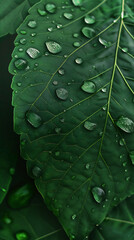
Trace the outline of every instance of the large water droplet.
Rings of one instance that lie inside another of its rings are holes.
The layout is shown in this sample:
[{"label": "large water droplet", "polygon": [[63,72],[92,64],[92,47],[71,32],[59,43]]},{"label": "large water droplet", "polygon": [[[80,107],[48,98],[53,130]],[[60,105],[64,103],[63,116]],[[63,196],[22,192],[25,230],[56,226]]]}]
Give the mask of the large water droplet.
[{"label": "large water droplet", "polygon": [[87,27],[83,27],[82,30],[83,35],[88,38],[91,38],[95,36],[95,30],[91,28]]},{"label": "large water droplet", "polygon": [[41,117],[37,114],[31,111],[27,111],[29,112],[26,112],[26,120],[35,128],[37,128],[41,126],[42,122],[42,121]]},{"label": "large water droplet", "polygon": [[42,172],[41,168],[37,166],[34,166],[32,170],[32,172],[33,176],[37,178],[41,176]]},{"label": "large water droplet", "polygon": [[81,6],[83,1],[84,0],[72,0],[72,3],[76,6]]},{"label": "large water droplet", "polygon": [[37,24],[35,20],[32,20],[28,22],[28,26],[31,28],[36,28]]},{"label": "large water droplet", "polygon": [[73,15],[70,13],[64,13],[63,15],[66,19],[70,20],[73,19]]},{"label": "large water droplet", "polygon": [[46,42],[46,46],[49,52],[54,53],[52,54],[56,54],[60,52],[61,52],[62,48],[60,44],[56,42],[52,41],[48,41],[50,42]]},{"label": "large water droplet", "polygon": [[103,189],[99,187],[96,187],[92,188],[92,193],[94,198],[97,203],[102,203],[100,202],[104,201],[105,197],[105,193]]},{"label": "large water droplet", "polygon": [[47,3],[49,4],[46,4],[46,8],[47,12],[51,13],[55,13],[56,9],[56,8],[55,4],[51,3]]},{"label": "large water droplet", "polygon": [[129,156],[131,160],[133,165],[134,165],[134,151],[130,151]]},{"label": "large water droplet", "polygon": [[25,231],[21,231],[21,232],[16,233],[16,239],[19,240],[28,240],[29,238],[28,239],[28,235]]},{"label": "large water droplet", "polygon": [[39,50],[35,48],[28,48],[26,51],[27,53],[32,59],[36,59],[41,56],[41,54]]},{"label": "large water droplet", "polygon": [[88,121],[87,120],[84,124],[84,128],[90,131],[94,130],[96,128],[96,124]]},{"label": "large water droplet", "polygon": [[107,41],[99,37],[99,41],[102,45],[106,47],[110,47],[112,44],[111,42],[107,42]]},{"label": "large water droplet", "polygon": [[86,15],[84,19],[85,23],[90,24],[94,24],[95,22],[95,18],[96,17],[92,16],[87,15],[87,17]]},{"label": "large water droplet", "polygon": [[81,65],[83,62],[82,58],[76,58],[75,61],[77,64]]},{"label": "large water droplet", "polygon": [[134,122],[130,119],[126,117],[122,116],[116,121],[116,125],[125,132],[127,133],[131,133],[134,132]]},{"label": "large water droplet", "polygon": [[94,82],[90,81],[85,81],[81,87],[81,88],[84,92],[91,93],[95,93],[96,91],[96,86]]},{"label": "large water droplet", "polygon": [[15,67],[19,70],[22,70],[26,69],[27,65],[28,65],[27,61],[21,58],[19,59],[17,59],[14,63]]},{"label": "large water droplet", "polygon": [[37,9],[38,12],[40,16],[44,16],[47,15],[46,11],[45,10]]},{"label": "large water droplet", "polygon": [[66,89],[62,88],[58,88],[56,91],[56,94],[58,98],[62,100],[66,100],[68,97],[68,91]]}]

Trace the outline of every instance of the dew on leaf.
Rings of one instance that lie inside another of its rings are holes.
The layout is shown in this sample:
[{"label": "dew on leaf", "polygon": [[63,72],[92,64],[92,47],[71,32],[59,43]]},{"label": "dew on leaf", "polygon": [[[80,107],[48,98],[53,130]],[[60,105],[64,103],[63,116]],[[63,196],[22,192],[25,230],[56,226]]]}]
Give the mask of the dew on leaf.
[{"label": "dew on leaf", "polygon": [[58,85],[58,81],[53,81],[53,85],[56,86]]},{"label": "dew on leaf", "polygon": [[14,175],[15,173],[15,168],[10,168],[9,171],[10,175]]},{"label": "dew on leaf", "polygon": [[19,231],[21,232],[16,233],[16,240],[29,240],[28,234],[24,231]]},{"label": "dew on leaf", "polygon": [[76,214],[73,214],[71,218],[73,219],[71,220],[75,220],[76,218]]},{"label": "dew on leaf", "polygon": [[5,215],[3,218],[3,222],[8,225],[9,224],[13,223],[12,222],[12,220],[9,216]]},{"label": "dew on leaf", "polygon": [[37,35],[35,32],[33,33],[29,34],[33,37]]},{"label": "dew on leaf", "polygon": [[127,163],[128,162],[123,162],[123,167],[126,167]]},{"label": "dew on leaf", "polygon": [[27,39],[23,38],[21,40],[20,38],[20,43],[24,45],[26,44],[26,40]]},{"label": "dew on leaf", "polygon": [[85,23],[90,24],[94,24],[95,22],[95,18],[96,17],[92,16],[87,15],[87,17],[86,15],[84,19]]},{"label": "dew on leaf", "polygon": [[83,0],[72,0],[72,2],[74,5],[75,6],[81,6],[83,2]]},{"label": "dew on leaf", "polygon": [[68,91],[66,89],[62,88],[58,88],[56,91],[56,94],[58,98],[62,100],[66,100],[68,97]]},{"label": "dew on leaf", "polygon": [[85,129],[91,131],[95,129],[96,128],[96,124],[89,121],[85,121],[84,126]]},{"label": "dew on leaf", "polygon": [[62,68],[58,70],[58,72],[60,75],[64,75],[65,72],[63,68]]},{"label": "dew on leaf", "polygon": [[95,93],[96,91],[96,86],[94,82],[90,81],[84,81],[83,86],[82,84],[81,88],[84,92],[91,93]]},{"label": "dew on leaf", "polygon": [[35,20],[31,20],[28,22],[28,26],[31,28],[36,28],[37,24]]},{"label": "dew on leaf", "polygon": [[48,30],[50,32],[52,32],[53,31],[53,27],[49,27]]},{"label": "dew on leaf", "polygon": [[113,44],[111,42],[107,42],[107,41],[99,37],[99,41],[104,47],[105,45],[105,48],[109,47]]},{"label": "dew on leaf", "polygon": [[80,47],[80,42],[74,42],[73,45],[75,47]]},{"label": "dew on leaf", "polygon": [[106,88],[102,88],[101,91],[104,93],[106,93],[107,89]]},{"label": "dew on leaf", "polygon": [[62,27],[62,24],[57,24],[56,28],[57,27],[59,29],[63,28]]},{"label": "dew on leaf", "polygon": [[63,15],[66,19],[70,20],[73,19],[73,14],[69,13],[64,13]]},{"label": "dew on leaf", "polygon": [[125,47],[121,49],[124,53],[127,53],[128,52],[128,48],[125,48]]},{"label": "dew on leaf", "polygon": [[130,151],[129,154],[129,156],[133,165],[134,165],[134,151]]},{"label": "dew on leaf", "polygon": [[97,203],[102,203],[100,202],[104,201],[105,197],[105,193],[103,189],[99,187],[95,187],[91,189],[93,190],[91,191],[94,198]]},{"label": "dew on leaf", "polygon": [[56,5],[52,3],[50,3],[46,4],[45,8],[46,6],[46,11],[52,14],[53,13],[55,13],[56,9]]},{"label": "dew on leaf", "polygon": [[4,188],[2,188],[0,189],[4,192],[6,192],[8,191]]},{"label": "dew on leaf", "polygon": [[126,117],[122,116],[116,121],[116,125],[122,130],[127,133],[133,133],[134,131],[134,122],[130,119]]},{"label": "dew on leaf", "polygon": [[85,167],[87,168],[85,169],[89,169],[90,168],[90,164],[88,162]]},{"label": "dew on leaf", "polygon": [[119,142],[120,146],[124,146],[124,139],[120,139]]},{"label": "dew on leaf", "polygon": [[58,134],[60,134],[61,130],[61,128],[55,128],[55,132]]},{"label": "dew on leaf", "polygon": [[20,32],[22,35],[26,35],[27,32],[25,30],[21,30]]},{"label": "dew on leaf", "polygon": [[18,49],[19,52],[23,52],[23,49],[21,48]]},{"label": "dew on leaf", "polygon": [[54,41],[48,41],[47,43],[46,41],[46,46],[49,52],[55,54],[59,53],[60,51],[61,53],[62,48],[60,44]]},{"label": "dew on leaf", "polygon": [[35,166],[32,168],[32,172],[33,176],[37,178],[41,176],[42,172],[41,168],[37,166]]},{"label": "dew on leaf", "polygon": [[38,12],[40,16],[46,16],[47,14],[48,13],[44,10],[42,10],[38,8],[37,11]]},{"label": "dew on leaf", "polygon": [[127,176],[126,181],[129,181],[130,179],[130,177],[128,177]]},{"label": "dew on leaf", "polygon": [[15,67],[19,70],[23,70],[26,69],[26,68],[28,64],[26,60],[21,58],[19,59],[17,59],[14,63]]},{"label": "dew on leaf", "polygon": [[82,58],[76,58],[75,61],[77,64],[81,65],[83,62]]},{"label": "dew on leaf", "polygon": [[79,34],[78,33],[74,33],[73,36],[75,38],[79,37]]},{"label": "dew on leaf", "polygon": [[56,153],[55,151],[55,156],[57,156],[57,158],[60,154],[60,152],[58,150]]},{"label": "dew on leaf", "polygon": [[82,30],[83,35],[88,38],[91,38],[95,36],[95,30],[91,28],[87,27],[83,27]]},{"label": "dew on leaf", "polygon": [[41,54],[39,50],[35,48],[28,48],[26,51],[30,58],[31,56],[32,59],[36,59],[41,56]]},{"label": "dew on leaf", "polygon": [[28,122],[29,123],[35,128],[37,128],[41,126],[42,122],[42,120],[40,116],[32,111],[27,111],[26,114],[26,119]]}]

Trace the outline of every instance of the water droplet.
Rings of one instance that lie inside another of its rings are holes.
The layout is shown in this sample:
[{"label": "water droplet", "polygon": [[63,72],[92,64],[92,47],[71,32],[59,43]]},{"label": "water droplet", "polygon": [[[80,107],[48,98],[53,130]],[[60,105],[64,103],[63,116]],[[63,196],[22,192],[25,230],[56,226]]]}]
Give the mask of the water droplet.
[{"label": "water droplet", "polygon": [[48,41],[50,42],[46,42],[46,46],[49,52],[54,53],[52,54],[56,54],[60,52],[61,52],[62,48],[60,44],[56,42],[52,41]]},{"label": "water droplet", "polygon": [[96,91],[96,86],[94,82],[90,81],[85,81],[81,87],[81,88],[84,92],[91,93],[95,93]]},{"label": "water droplet", "polygon": [[126,181],[129,181],[130,179],[130,177],[128,177],[127,176]]},{"label": "water droplet", "polygon": [[83,1],[84,0],[72,0],[72,2],[74,5],[75,6],[81,6]]},{"label": "water droplet", "polygon": [[4,192],[6,192],[8,191],[4,188],[2,188],[0,189]]},{"label": "water droplet", "polygon": [[33,37],[37,35],[35,32],[33,33],[29,34]]},{"label": "water droplet", "polygon": [[57,24],[57,26],[55,26],[59,29],[62,28],[62,24]]},{"label": "water droplet", "polygon": [[58,72],[60,75],[64,75],[65,72],[63,68],[62,68],[58,70]]},{"label": "water droplet", "polygon": [[32,172],[33,176],[37,178],[41,176],[42,172],[41,168],[37,166],[34,166],[32,170]]},{"label": "water droplet", "polygon": [[10,175],[14,175],[15,173],[15,168],[10,168],[9,171]]},{"label": "water droplet", "polygon": [[90,24],[94,24],[95,22],[95,18],[96,17],[92,16],[87,15],[87,17],[86,15],[84,19],[85,23]]},{"label": "water droplet", "polygon": [[102,88],[101,91],[104,93],[106,93],[107,89],[106,88]]},{"label": "water droplet", "polygon": [[36,59],[41,56],[41,54],[39,50],[35,48],[28,48],[26,51],[27,53],[32,59]]},{"label": "water droplet", "polygon": [[19,32],[23,35],[26,35],[27,32],[23,30],[22,30]]},{"label": "water droplet", "polygon": [[92,193],[94,198],[97,203],[101,203],[105,198],[105,193],[103,189],[99,187],[96,187],[92,188]]},{"label": "water droplet", "polygon": [[89,169],[90,168],[90,164],[88,162],[85,167],[87,168],[85,169]]},{"label": "water droplet", "polygon": [[131,133],[134,132],[134,122],[130,119],[126,117],[122,116],[116,121],[116,125],[122,130],[127,133]]},{"label": "water droplet", "polygon": [[95,36],[95,30],[91,28],[87,27],[83,27],[82,30],[83,35],[88,38],[91,38]]},{"label": "water droplet", "polygon": [[27,61],[21,58],[19,59],[17,59],[14,63],[15,67],[19,70],[22,70],[26,69],[27,65],[28,65]]},{"label": "water droplet", "polygon": [[58,81],[53,81],[53,85],[56,86],[58,85]]},{"label": "water droplet", "polygon": [[23,38],[21,40],[20,38],[20,43],[24,45],[26,44],[26,40],[27,39]]},{"label": "water droplet", "polygon": [[64,123],[66,121],[64,120],[66,119],[62,118],[61,117],[60,122]]},{"label": "water droplet", "polygon": [[127,162],[124,162],[123,165],[124,168],[127,164]]},{"label": "water droplet", "polygon": [[122,48],[122,50],[125,54],[126,53],[128,52],[128,48]]},{"label": "water droplet", "polygon": [[11,208],[16,209],[17,209],[28,206],[29,203],[33,195],[34,191],[33,184],[32,186],[29,182],[28,184],[26,184],[13,190],[12,190],[8,196],[8,204]]},{"label": "water droplet", "polygon": [[134,151],[130,151],[129,156],[133,165],[134,165]]},{"label": "water droplet", "polygon": [[28,26],[31,28],[36,28],[37,24],[35,20],[32,20],[28,22]]},{"label": "water droplet", "polygon": [[55,132],[58,134],[60,134],[61,130],[61,128],[55,128]]},{"label": "water droplet", "polygon": [[66,19],[70,20],[73,19],[73,15],[70,13],[64,13],[63,15]]},{"label": "water droplet", "polygon": [[75,47],[80,47],[80,42],[74,42],[73,45]]},{"label": "water droplet", "polygon": [[41,117],[37,114],[31,111],[27,111],[29,112],[26,112],[26,120],[35,128],[37,128],[41,126],[42,122],[42,121]]},{"label": "water droplet", "polygon": [[96,124],[88,121],[87,120],[84,124],[84,128],[90,131],[94,130],[96,128]]},{"label": "water droplet", "polygon": [[99,41],[102,45],[106,47],[110,47],[112,44],[111,42],[107,42],[107,41],[99,37]]},{"label": "water droplet", "polygon": [[68,91],[67,90],[63,88],[60,88],[56,90],[56,94],[58,98],[62,100],[66,100],[68,97]]},{"label": "water droplet", "polygon": [[38,12],[40,16],[46,16],[47,14],[45,10],[37,9],[37,13]]},{"label": "water droplet", "polygon": [[21,48],[18,49],[19,52],[23,52],[23,49]]},{"label": "water droplet", "polygon": [[120,146],[124,146],[124,142],[125,144],[124,140],[125,141],[124,139],[120,139],[119,142]]},{"label": "water droplet", "polygon": [[56,8],[55,4],[51,3],[47,3],[49,4],[46,4],[46,11],[52,14],[53,13],[55,13],[56,9]]},{"label": "water droplet", "polygon": [[50,32],[52,32],[53,31],[53,27],[49,27],[48,30]]},{"label": "water droplet", "polygon": [[6,214],[3,218],[3,222],[6,224],[11,224],[12,223],[12,219],[8,216]]},{"label": "water droplet", "polygon": [[55,151],[55,156],[57,156],[57,158],[60,154],[60,152],[58,150],[56,153]]},{"label": "water droplet", "polygon": [[73,219],[71,220],[75,220],[76,218],[76,214],[73,214],[71,218]]},{"label": "water droplet", "polygon": [[84,63],[83,62],[82,58],[77,58],[76,57],[75,62],[80,65],[80,64]]},{"label": "water droplet", "polygon": [[74,33],[73,36],[75,38],[79,37],[79,34],[78,33]]},{"label": "water droplet", "polygon": [[21,231],[21,232],[16,233],[16,239],[19,240],[28,240],[29,238],[28,239],[28,235],[25,231]]}]

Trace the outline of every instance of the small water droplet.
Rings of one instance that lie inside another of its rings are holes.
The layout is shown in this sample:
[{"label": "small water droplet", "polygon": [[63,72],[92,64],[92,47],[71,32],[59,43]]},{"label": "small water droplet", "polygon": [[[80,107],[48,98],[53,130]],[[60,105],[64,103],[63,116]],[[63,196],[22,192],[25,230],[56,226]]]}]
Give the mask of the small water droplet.
[{"label": "small water droplet", "polygon": [[106,93],[107,89],[106,88],[102,88],[101,91],[104,93]]},{"label": "small water droplet", "polygon": [[46,42],[46,46],[49,52],[54,53],[52,54],[56,54],[60,52],[61,52],[62,48],[60,44],[56,42],[52,41],[48,41],[50,42]]},{"label": "small water droplet", "polygon": [[126,181],[129,181],[130,179],[130,177],[128,177],[127,176]]},{"label": "small water droplet", "polygon": [[123,167],[126,167],[127,163],[128,162],[124,162],[123,165]]},{"label": "small water droplet", "polygon": [[66,119],[62,118],[61,117],[60,122],[64,123],[66,121],[64,120]]},{"label": "small water droplet", "polygon": [[52,3],[50,3],[46,4],[45,8],[46,6],[46,11],[52,14],[55,13],[56,9],[56,5]]},{"label": "small water droplet", "polygon": [[18,49],[19,52],[23,52],[23,49],[21,48]]},{"label": "small water droplet", "polygon": [[105,197],[105,193],[103,189],[99,187],[96,187],[92,188],[92,194],[94,198],[97,203],[102,203],[100,202],[104,201]]},{"label": "small water droplet", "polygon": [[60,154],[60,152],[58,150],[56,153],[55,151],[55,156],[57,156],[57,158]]},{"label": "small water droplet", "polygon": [[38,12],[40,16],[46,16],[47,14],[45,10],[42,10],[38,8],[37,11]]},{"label": "small water droplet", "polygon": [[26,40],[27,39],[23,38],[21,40],[20,38],[20,43],[24,45],[26,44]]},{"label": "small water droplet", "polygon": [[61,130],[61,128],[55,128],[55,132],[58,134],[60,134]]},{"label": "small water droplet", "polygon": [[14,175],[15,173],[15,168],[10,168],[9,171],[10,175]]},{"label": "small water droplet", "polygon": [[95,18],[96,17],[92,16],[87,15],[87,17],[86,15],[84,19],[85,23],[90,24],[94,24],[95,22]]},{"label": "small water droplet", "polygon": [[50,32],[52,32],[53,31],[53,27],[49,27],[48,30]]},{"label": "small water droplet", "polygon": [[34,32],[34,33],[29,34],[33,37],[37,35],[37,33]]},{"label": "small water droplet", "polygon": [[126,47],[122,48],[122,50],[125,54],[126,53],[128,52],[128,48],[124,48]]},{"label": "small water droplet", "polygon": [[124,140],[125,141],[124,139],[120,139],[119,142],[120,146],[124,146],[124,142],[125,144]]},{"label": "small water droplet", "polygon": [[79,37],[79,34],[78,33],[74,33],[73,36],[75,38]]},{"label": "small water droplet", "polygon": [[19,32],[23,35],[26,35],[27,32],[23,30],[22,30]]},{"label": "small water droplet", "polygon": [[66,19],[70,20],[73,19],[73,14],[69,13],[64,13],[63,15]]},{"label": "small water droplet", "polygon": [[35,128],[37,128],[41,126],[42,122],[42,121],[41,117],[37,114],[31,111],[27,111],[29,112],[26,112],[26,120]]},{"label": "small water droplet", "polygon": [[83,62],[82,58],[76,58],[75,61],[77,64],[81,65]]},{"label": "small water droplet", "polygon": [[4,188],[2,188],[0,189],[4,192],[6,192],[8,191]]},{"label": "small water droplet", "polygon": [[95,36],[95,30],[91,28],[87,27],[83,27],[82,30],[83,35],[88,38],[91,38]]},{"label": "small water droplet", "polygon": [[111,42],[107,42],[107,41],[99,37],[99,41],[102,45],[106,47],[110,47],[112,44]]},{"label": "small water droplet", "polygon": [[72,0],[72,2],[74,5],[75,6],[81,6],[83,2],[83,0]]},{"label": "small water droplet", "polygon": [[8,225],[9,224],[13,223],[12,222],[12,219],[7,215],[6,214],[3,218],[3,222]]},{"label": "small water droplet", "polygon": [[90,168],[90,164],[88,162],[85,167],[87,168],[85,169],[89,169]]},{"label": "small water droplet", "polygon": [[56,94],[58,98],[62,100],[66,100],[68,97],[68,91],[67,90],[63,88],[60,88],[56,90]]},{"label": "small water droplet", "polygon": [[87,120],[84,124],[84,128],[90,131],[94,130],[96,128],[96,124],[88,121]]},{"label": "small water droplet", "polygon": [[85,81],[81,87],[81,88],[84,92],[91,93],[95,93],[96,91],[96,86],[94,82],[90,81]]},{"label": "small water droplet", "polygon": [[129,154],[129,156],[133,165],[134,165],[134,151],[130,151]]},{"label": "small water droplet", "polygon": [[37,166],[34,166],[32,170],[32,172],[33,176],[37,178],[41,176],[42,172],[41,168]]},{"label": "small water droplet", "polygon": [[28,239],[28,235],[25,231],[21,231],[17,233],[16,234],[16,239],[19,240],[28,240],[29,238]]},{"label": "small water droplet", "polygon": [[73,219],[71,220],[75,220],[76,218],[76,214],[73,214],[71,218]]},{"label": "small water droplet", "polygon": [[58,85],[58,81],[53,81],[53,85],[56,86]]},{"label": "small water droplet", "polygon": [[41,56],[41,54],[39,50],[35,48],[28,48],[26,51],[27,53],[32,59],[36,59]]},{"label": "small water droplet", "polygon": [[37,24],[35,20],[30,20],[27,25],[31,28],[36,28]]},{"label": "small water droplet", "polygon": [[74,42],[73,45],[75,47],[80,47],[80,42]]},{"label": "small water droplet", "polygon": [[134,122],[130,119],[126,117],[122,116],[116,121],[116,125],[122,130],[127,133],[133,133],[134,131]]},{"label": "small water droplet", "polygon": [[59,29],[63,28],[62,27],[62,24],[59,23],[59,25],[58,23],[56,27]]},{"label": "small water droplet", "polygon": [[58,72],[60,75],[64,75],[65,72],[63,68],[62,68],[58,70]]},{"label": "small water droplet", "polygon": [[17,59],[14,63],[15,67],[19,70],[22,70],[26,69],[27,65],[28,65],[27,61],[21,58],[19,59]]}]

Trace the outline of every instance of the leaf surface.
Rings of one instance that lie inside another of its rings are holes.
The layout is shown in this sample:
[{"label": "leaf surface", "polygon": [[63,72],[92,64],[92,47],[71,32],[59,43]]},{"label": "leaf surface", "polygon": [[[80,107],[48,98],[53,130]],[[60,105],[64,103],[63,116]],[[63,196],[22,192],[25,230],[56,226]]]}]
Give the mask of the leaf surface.
[{"label": "leaf surface", "polygon": [[[64,5],[62,1],[52,4],[48,1],[42,1],[30,10],[30,14],[18,30],[18,35],[15,42],[19,43],[25,31],[26,42],[20,53],[20,43],[13,52],[13,59],[10,66],[10,72],[15,75],[12,81],[15,130],[21,137],[21,148],[22,156],[27,160],[28,172],[35,180],[36,185],[47,205],[58,218],[70,239],[85,239],[96,224],[100,224],[104,219],[110,209],[128,196],[134,193],[134,167],[128,153],[133,152],[134,128],[133,99],[134,83],[133,75],[134,71],[133,28],[133,19],[132,10],[134,6],[130,1],[119,0],[113,1],[67,1]],[[37,8],[43,9],[45,4],[47,15],[42,18],[37,12]]]},{"label": "leaf surface", "polygon": [[27,15],[28,13],[28,9],[33,5],[39,1],[35,0],[1,0],[0,3],[0,37],[9,34],[7,33],[13,34],[15,33],[18,26],[22,23],[24,19]]}]

